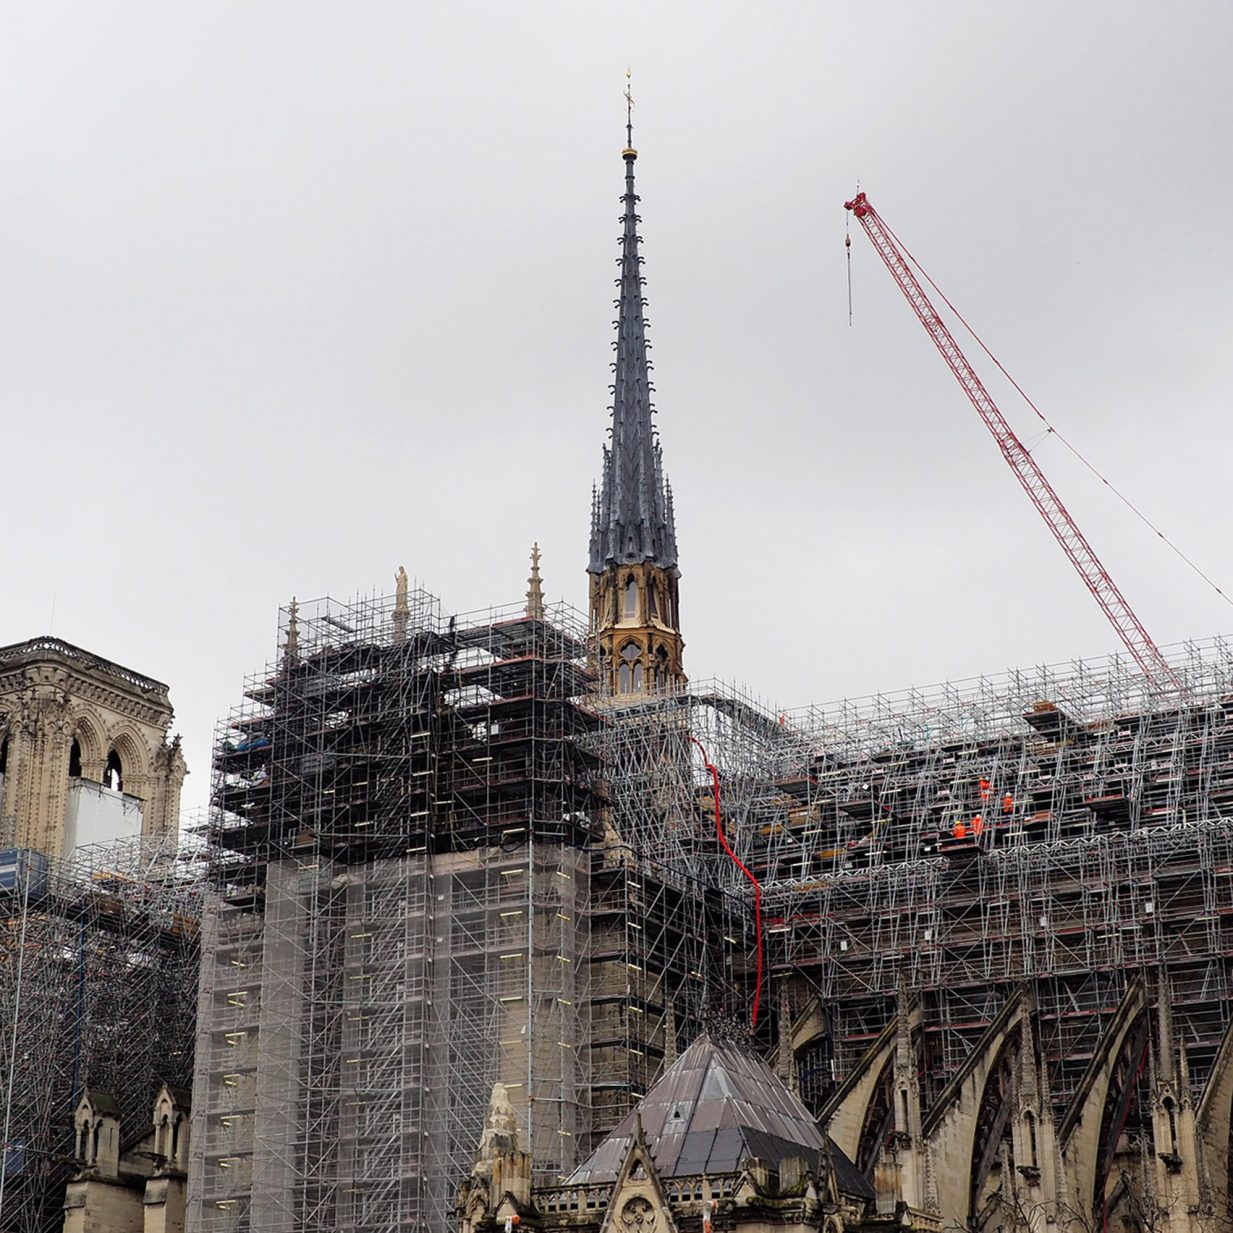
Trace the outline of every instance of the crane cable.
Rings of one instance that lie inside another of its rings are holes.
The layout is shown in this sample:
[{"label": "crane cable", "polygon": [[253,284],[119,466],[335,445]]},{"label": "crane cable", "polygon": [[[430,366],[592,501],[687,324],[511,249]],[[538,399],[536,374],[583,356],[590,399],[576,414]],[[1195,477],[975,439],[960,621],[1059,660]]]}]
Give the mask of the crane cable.
[{"label": "crane cable", "polygon": [[845,242],[847,274],[848,308],[849,325],[851,329],[853,322],[851,258],[850,213],[845,210]]},{"label": "crane cable", "polygon": [[724,851],[754,887],[754,919],[756,943],[756,972],[754,996],[752,1001],[750,1030],[751,1034],[756,1030],[763,982],[763,940],[761,906],[762,888],[757,878],[740,859],[730,845],[725,834],[720,810],[720,787],[718,770],[710,760],[705,747],[692,733],[688,733],[688,738],[700,751],[704,765],[711,778],[714,816],[717,836]]},{"label": "crane cable", "polygon": [[1010,383],[1045,426],[1044,436],[1054,435],[1082,465],[1116,496],[1120,501],[1218,595],[1233,607],[1233,599],[1159,528],[1091,463],[1044,415],[1015,379],[1006,369],[886,222],[881,218],[881,224],[924,279],[946,305],[984,353]]}]

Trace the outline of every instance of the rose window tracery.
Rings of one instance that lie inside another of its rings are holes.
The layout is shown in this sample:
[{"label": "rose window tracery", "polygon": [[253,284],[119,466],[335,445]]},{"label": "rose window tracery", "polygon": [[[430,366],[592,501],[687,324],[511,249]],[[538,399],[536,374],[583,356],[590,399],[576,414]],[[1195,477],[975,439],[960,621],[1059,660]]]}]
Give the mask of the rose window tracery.
[{"label": "rose window tracery", "polygon": [[651,1203],[644,1196],[635,1196],[625,1203],[621,1212],[621,1218],[624,1228],[632,1233],[649,1233],[654,1226],[654,1214]]}]

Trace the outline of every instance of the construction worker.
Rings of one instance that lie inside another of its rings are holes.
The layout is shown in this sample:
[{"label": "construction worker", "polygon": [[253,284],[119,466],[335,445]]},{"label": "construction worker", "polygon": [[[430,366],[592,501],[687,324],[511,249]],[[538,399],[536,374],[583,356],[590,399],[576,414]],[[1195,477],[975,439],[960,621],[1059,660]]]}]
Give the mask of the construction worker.
[{"label": "construction worker", "polygon": [[975,838],[979,838],[982,835],[984,827],[983,816],[979,813],[974,816],[972,823],[972,833]]},{"label": "construction worker", "polygon": [[989,798],[991,787],[991,783],[989,779],[982,777],[979,781],[980,796],[983,802]]},{"label": "construction worker", "polygon": [[1002,804],[1002,812],[1005,814],[1012,814],[1014,807],[1014,803],[1013,796],[1008,793],[1003,797]]},{"label": "construction worker", "polygon": [[961,817],[955,821],[952,834],[956,840],[961,840],[966,838],[967,830],[965,823]]}]

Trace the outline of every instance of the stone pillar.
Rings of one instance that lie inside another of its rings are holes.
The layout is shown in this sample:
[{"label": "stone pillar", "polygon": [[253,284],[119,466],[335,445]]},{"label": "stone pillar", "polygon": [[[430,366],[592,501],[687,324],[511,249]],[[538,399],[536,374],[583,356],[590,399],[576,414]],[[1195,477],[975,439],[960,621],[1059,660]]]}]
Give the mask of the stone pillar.
[{"label": "stone pillar", "polygon": [[1144,1206],[1155,1206],[1152,1217],[1159,1217],[1163,1233],[1197,1233],[1199,1226],[1196,1215],[1201,1199],[1201,1185],[1195,1115],[1184,1051],[1177,1048],[1174,1037],[1168,976],[1163,971],[1159,977],[1156,1038],[1153,1042],[1151,1106],[1153,1146],[1153,1167],[1144,1176]]},{"label": "stone pillar", "polygon": [[1025,1215],[1031,1233],[1041,1233],[1054,1223],[1064,1197],[1059,1188],[1063,1174],[1049,1095],[1047,1070],[1038,1055],[1035,1038],[1034,1003],[1029,992],[1024,989],[1014,1093],[1015,1107],[1011,1128],[1016,1175],[1010,1180],[1020,1209]]}]

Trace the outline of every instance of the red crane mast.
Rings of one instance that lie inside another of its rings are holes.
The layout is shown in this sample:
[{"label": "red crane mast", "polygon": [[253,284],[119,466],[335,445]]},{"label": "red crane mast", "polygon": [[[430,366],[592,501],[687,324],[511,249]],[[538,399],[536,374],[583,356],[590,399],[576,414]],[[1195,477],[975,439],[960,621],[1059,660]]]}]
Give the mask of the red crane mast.
[{"label": "red crane mast", "polygon": [[1005,460],[1129,652],[1158,694],[1185,695],[1184,687],[1113,580],[1030,452],[1022,444],[933,306],[892,234],[862,191],[844,207],[855,215],[900,289],[995,440]]}]

